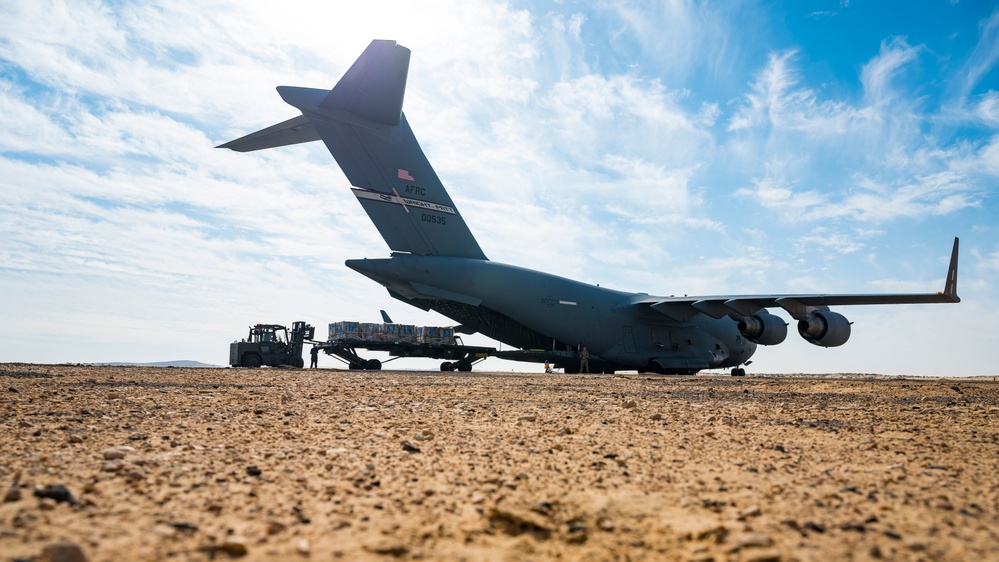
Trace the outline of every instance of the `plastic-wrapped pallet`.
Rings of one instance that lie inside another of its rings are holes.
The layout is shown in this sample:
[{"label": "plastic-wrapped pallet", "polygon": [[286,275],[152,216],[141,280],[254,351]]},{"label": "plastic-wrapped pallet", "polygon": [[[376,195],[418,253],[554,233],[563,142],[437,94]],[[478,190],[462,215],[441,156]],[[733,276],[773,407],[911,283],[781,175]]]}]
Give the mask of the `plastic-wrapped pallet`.
[{"label": "plastic-wrapped pallet", "polygon": [[355,339],[358,337],[359,327],[359,323],[348,321],[329,323],[329,341],[333,341],[339,339]]},{"label": "plastic-wrapped pallet", "polygon": [[397,325],[398,331],[398,339],[397,341],[409,343],[415,343],[417,340],[416,329],[416,325],[404,325],[401,324]]},{"label": "plastic-wrapped pallet", "polygon": [[369,341],[378,341],[382,331],[382,324],[372,323],[361,323],[359,326],[359,334],[360,338]]},{"label": "plastic-wrapped pallet", "polygon": [[395,324],[384,324],[382,330],[380,341],[392,343],[401,342],[411,343],[415,342],[415,326],[411,325]]},{"label": "plastic-wrapped pallet", "polygon": [[454,332],[453,328],[440,328],[440,338],[441,342],[446,344],[451,345],[455,344],[454,336]]}]

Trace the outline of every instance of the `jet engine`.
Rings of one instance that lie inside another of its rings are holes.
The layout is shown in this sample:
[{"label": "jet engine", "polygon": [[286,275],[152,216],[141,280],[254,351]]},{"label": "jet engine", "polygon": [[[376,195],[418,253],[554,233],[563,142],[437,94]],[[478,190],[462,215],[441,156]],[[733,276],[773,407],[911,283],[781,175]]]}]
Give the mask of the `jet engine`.
[{"label": "jet engine", "polygon": [[845,344],[850,337],[851,329],[850,323],[843,315],[827,310],[819,310],[807,315],[797,323],[800,336],[810,343],[823,347],[836,347]]},{"label": "jet engine", "polygon": [[752,342],[763,345],[775,345],[783,342],[787,335],[787,323],[783,321],[780,317],[764,312],[756,315],[746,317],[738,322],[738,328],[742,335]]}]

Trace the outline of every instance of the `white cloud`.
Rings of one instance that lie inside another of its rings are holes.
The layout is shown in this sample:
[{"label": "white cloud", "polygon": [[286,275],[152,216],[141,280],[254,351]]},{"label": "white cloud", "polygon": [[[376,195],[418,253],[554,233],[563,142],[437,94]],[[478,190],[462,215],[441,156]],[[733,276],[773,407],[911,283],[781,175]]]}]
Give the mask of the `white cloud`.
[{"label": "white cloud", "polygon": [[[910,47],[903,38],[896,37],[882,43],[879,55],[863,66],[860,78],[863,87],[865,99],[870,106],[879,107],[897,101],[898,94],[893,87],[892,80],[909,64],[916,60],[919,49]],[[898,111],[897,105],[893,110]]]}]

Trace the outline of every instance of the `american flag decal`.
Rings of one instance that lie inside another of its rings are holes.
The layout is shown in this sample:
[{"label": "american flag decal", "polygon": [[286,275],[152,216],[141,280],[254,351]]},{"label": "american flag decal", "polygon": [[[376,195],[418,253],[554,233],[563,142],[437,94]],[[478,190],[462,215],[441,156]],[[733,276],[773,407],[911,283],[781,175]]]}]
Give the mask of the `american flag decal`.
[{"label": "american flag decal", "polygon": [[415,178],[410,174],[408,170],[403,169],[399,168],[398,171],[398,178],[409,181],[415,181]]}]

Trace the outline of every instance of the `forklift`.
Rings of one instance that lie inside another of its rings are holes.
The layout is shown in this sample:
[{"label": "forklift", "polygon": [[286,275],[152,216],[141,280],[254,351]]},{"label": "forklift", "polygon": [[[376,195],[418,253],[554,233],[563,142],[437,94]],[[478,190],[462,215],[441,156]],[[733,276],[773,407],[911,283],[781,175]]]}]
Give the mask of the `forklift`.
[{"label": "forklift", "polygon": [[238,341],[230,343],[230,366],[235,367],[258,368],[264,365],[271,366],[292,366],[298,368],[305,367],[302,355],[304,341],[314,339],[315,328],[303,321],[297,321],[292,324],[290,332],[285,326],[273,324],[258,324],[250,327],[248,337],[242,341]]}]

